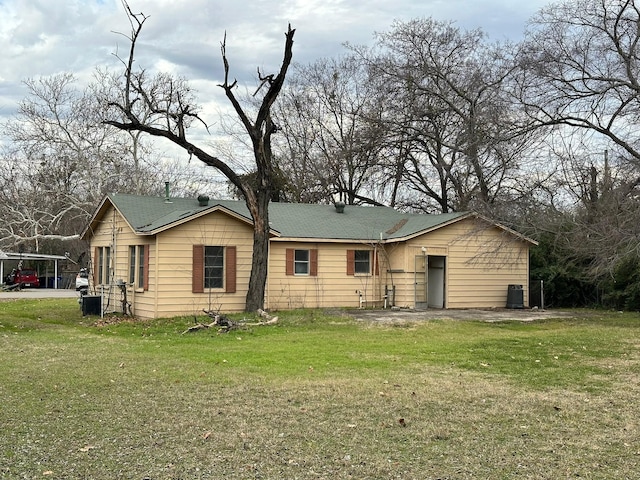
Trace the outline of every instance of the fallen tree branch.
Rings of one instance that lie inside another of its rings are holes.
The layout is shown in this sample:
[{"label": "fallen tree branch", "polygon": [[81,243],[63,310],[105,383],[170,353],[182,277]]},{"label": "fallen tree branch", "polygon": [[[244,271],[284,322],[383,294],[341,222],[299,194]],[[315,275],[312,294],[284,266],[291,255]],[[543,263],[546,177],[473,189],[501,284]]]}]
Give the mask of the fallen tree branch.
[{"label": "fallen tree branch", "polygon": [[258,314],[262,317],[268,319],[264,321],[250,323],[242,322],[236,322],[225,316],[209,310],[203,310],[209,317],[213,319],[213,322],[209,323],[197,323],[181,333],[184,334],[200,330],[218,327],[219,332],[226,332],[252,326],[264,326],[276,324],[279,321],[277,316],[273,317],[263,310],[258,310]]}]

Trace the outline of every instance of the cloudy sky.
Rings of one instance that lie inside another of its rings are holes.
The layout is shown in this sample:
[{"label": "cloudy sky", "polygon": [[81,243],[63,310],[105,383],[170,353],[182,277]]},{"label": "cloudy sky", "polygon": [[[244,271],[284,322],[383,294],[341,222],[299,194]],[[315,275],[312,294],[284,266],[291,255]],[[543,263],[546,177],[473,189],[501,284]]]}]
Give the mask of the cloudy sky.
[{"label": "cloudy sky", "polygon": [[[422,17],[454,21],[459,27],[467,29],[480,27],[494,40],[519,39],[529,18],[551,0],[279,0],[128,0],[132,10],[149,15],[139,47],[137,58],[140,67],[161,69],[179,73],[190,79],[200,95],[208,98],[202,104],[213,104],[211,97],[223,93],[216,86],[222,81],[220,42],[227,31],[227,55],[230,61],[232,76],[240,79],[254,74],[257,66],[267,73],[279,68],[284,44],[284,33],[289,22],[295,30],[294,61],[305,63],[344,52],[343,43],[372,45],[374,32],[389,30],[393,21]],[[13,115],[18,101],[26,95],[23,80],[72,71],[80,80],[87,79],[95,66],[116,66],[115,51],[126,52],[127,40],[116,32],[128,33],[130,28],[120,0],[0,0],[0,121]]]}]

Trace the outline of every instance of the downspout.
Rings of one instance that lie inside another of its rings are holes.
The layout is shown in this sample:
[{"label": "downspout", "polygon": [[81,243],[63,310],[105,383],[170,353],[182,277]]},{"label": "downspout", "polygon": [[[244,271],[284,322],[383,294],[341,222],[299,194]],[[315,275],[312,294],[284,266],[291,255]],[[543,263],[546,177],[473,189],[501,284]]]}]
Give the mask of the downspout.
[{"label": "downspout", "polygon": [[109,289],[110,301],[112,297],[114,304],[112,308],[115,312],[116,306],[115,298],[116,294],[114,289],[116,274],[116,266],[118,265],[117,258],[117,232],[118,230],[117,225],[118,217],[116,214],[116,210],[114,207],[113,211],[113,215],[112,246],[111,263],[112,263],[110,272]]},{"label": "downspout", "polygon": [[[374,255],[373,276],[373,292],[375,292],[375,296],[380,297],[380,293],[377,289],[377,287],[380,284],[379,279],[380,278],[376,279],[376,268],[378,272],[378,276],[379,278],[380,266],[378,260],[378,251],[377,253],[378,246],[377,242],[374,246],[374,252],[373,250]],[[380,237],[382,237],[382,233],[380,233]]]}]

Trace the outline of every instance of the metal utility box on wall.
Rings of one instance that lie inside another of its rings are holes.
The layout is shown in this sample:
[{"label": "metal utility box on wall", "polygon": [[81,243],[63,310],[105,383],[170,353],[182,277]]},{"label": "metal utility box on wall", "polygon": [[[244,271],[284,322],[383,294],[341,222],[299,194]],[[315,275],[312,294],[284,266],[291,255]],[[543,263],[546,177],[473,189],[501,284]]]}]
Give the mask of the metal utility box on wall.
[{"label": "metal utility box on wall", "polygon": [[524,308],[524,298],[523,293],[524,293],[522,285],[514,285],[512,284],[508,286],[507,297],[507,301],[506,308],[516,309],[520,309]]},{"label": "metal utility box on wall", "polygon": [[82,302],[81,307],[83,316],[90,315],[101,315],[102,306],[101,303],[101,296],[92,296],[86,295],[82,297]]}]

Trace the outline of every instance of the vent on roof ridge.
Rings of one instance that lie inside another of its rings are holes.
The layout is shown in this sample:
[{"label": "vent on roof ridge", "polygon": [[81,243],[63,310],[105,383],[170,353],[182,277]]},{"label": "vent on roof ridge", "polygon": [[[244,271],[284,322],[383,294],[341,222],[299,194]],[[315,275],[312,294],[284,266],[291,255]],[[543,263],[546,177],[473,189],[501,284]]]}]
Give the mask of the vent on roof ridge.
[{"label": "vent on roof ridge", "polygon": [[172,203],[170,196],[170,183],[169,181],[165,181],[165,203]]},{"label": "vent on roof ridge", "polygon": [[206,195],[199,195],[197,198],[200,207],[208,206],[209,202],[209,197]]},{"label": "vent on roof ridge", "polygon": [[345,205],[345,203],[341,201],[336,201],[334,204],[334,206],[336,210],[337,213],[344,213]]}]

